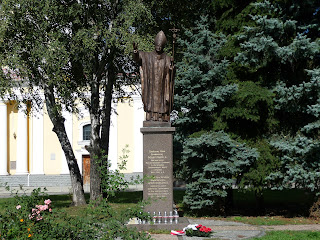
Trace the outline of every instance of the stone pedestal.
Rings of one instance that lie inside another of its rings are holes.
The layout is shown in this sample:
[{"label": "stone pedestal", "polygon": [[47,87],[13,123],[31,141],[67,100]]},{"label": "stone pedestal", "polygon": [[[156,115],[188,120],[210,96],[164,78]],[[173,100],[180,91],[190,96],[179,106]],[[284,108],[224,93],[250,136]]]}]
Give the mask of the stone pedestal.
[{"label": "stone pedestal", "polygon": [[140,129],[143,135],[143,175],[149,177],[153,177],[144,182],[143,191],[143,196],[144,200],[151,199],[151,204],[145,207],[145,211],[151,213],[156,212],[156,216],[160,212],[162,217],[166,211],[168,217],[171,210],[173,212],[173,135],[176,129],[167,122],[145,121],[143,124],[143,128]]}]

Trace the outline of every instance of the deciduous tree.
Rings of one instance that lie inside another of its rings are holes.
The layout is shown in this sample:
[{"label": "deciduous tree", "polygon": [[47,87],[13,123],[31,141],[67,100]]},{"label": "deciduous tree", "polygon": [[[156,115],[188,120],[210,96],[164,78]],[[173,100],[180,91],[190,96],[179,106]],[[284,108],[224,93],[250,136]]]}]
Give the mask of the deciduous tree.
[{"label": "deciduous tree", "polygon": [[91,156],[91,200],[99,199],[102,195],[100,174],[95,159],[103,159],[102,154],[108,155],[110,119],[112,97],[115,89],[120,90],[120,85],[128,83],[124,80],[117,82],[117,74],[123,72],[128,73],[132,65],[128,64],[130,48],[132,41],[139,42],[142,49],[148,46],[149,35],[139,36],[141,25],[152,22],[150,13],[142,1],[133,1],[129,0],[121,1],[116,0],[106,1],[102,0],[92,1],[39,1],[21,0],[17,1],[3,0],[1,6],[1,65],[5,66],[19,74],[21,81],[14,81],[10,74],[2,75],[2,85],[6,91],[18,86],[25,100],[32,100],[36,108],[36,103],[41,104],[38,92],[44,92],[45,102],[51,120],[54,126],[53,130],[57,135],[67,160],[71,176],[74,196],[74,204],[79,205],[85,203],[83,194],[82,179],[76,160],[64,127],[64,120],[61,110],[65,109],[71,112],[77,112],[76,101],[78,100],[89,109],[92,129],[90,143],[87,148]]}]

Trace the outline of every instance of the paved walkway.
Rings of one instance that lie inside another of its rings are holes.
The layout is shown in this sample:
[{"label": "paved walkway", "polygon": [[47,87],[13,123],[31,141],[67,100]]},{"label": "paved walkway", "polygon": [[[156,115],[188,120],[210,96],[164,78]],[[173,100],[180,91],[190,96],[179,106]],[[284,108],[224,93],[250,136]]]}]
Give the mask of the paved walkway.
[{"label": "paved walkway", "polygon": [[169,234],[152,234],[152,238],[156,240],[200,240],[209,239],[236,240],[249,239],[255,237],[259,237],[264,236],[266,231],[287,230],[298,231],[307,230],[316,231],[320,231],[320,224],[300,225],[288,225],[266,226],[257,226],[241,223],[215,220],[197,219],[189,219],[190,224],[201,224],[206,226],[212,228],[213,232],[210,238],[191,237],[183,236],[173,236]]}]

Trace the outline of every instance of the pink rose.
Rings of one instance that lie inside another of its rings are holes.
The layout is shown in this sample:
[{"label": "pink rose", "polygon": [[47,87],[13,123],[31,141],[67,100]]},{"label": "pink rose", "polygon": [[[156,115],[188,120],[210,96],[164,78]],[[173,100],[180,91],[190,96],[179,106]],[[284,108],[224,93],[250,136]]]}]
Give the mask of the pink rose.
[{"label": "pink rose", "polygon": [[43,202],[47,205],[51,204],[52,201],[49,199],[48,199]]},{"label": "pink rose", "polygon": [[40,211],[44,211],[48,209],[48,205],[40,205],[39,208]]},{"label": "pink rose", "polygon": [[16,208],[17,209],[21,209],[21,205],[17,205]]}]

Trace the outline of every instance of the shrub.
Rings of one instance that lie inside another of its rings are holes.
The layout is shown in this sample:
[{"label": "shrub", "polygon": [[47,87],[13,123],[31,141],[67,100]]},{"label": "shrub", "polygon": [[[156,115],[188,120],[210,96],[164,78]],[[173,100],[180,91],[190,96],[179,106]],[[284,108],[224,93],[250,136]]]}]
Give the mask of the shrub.
[{"label": "shrub", "polygon": [[0,238],[3,239],[89,239],[112,239],[119,238],[128,240],[143,239],[151,239],[145,232],[139,232],[133,228],[127,228],[125,222],[130,218],[136,215],[141,210],[140,203],[136,208],[126,211],[124,215],[113,211],[105,200],[99,202],[99,205],[91,204],[81,210],[78,215],[70,215],[69,209],[60,210],[58,211],[51,207],[51,200],[48,199],[44,200],[46,196],[40,189],[35,189],[30,196],[24,194],[20,196],[16,192],[13,202],[8,202],[5,214],[0,216]]},{"label": "shrub", "polygon": [[219,132],[215,132],[205,133],[199,136],[190,139],[186,142],[184,151],[183,152],[183,160],[184,170],[187,182],[186,189],[186,194],[184,198],[184,204],[194,212],[208,214],[210,210],[211,212],[219,210],[224,211],[224,207],[223,200],[227,197],[228,191],[232,189],[232,185],[235,179],[241,176],[259,156],[258,152],[254,149],[247,147],[243,144],[238,143],[230,138],[226,133],[221,131]]}]

